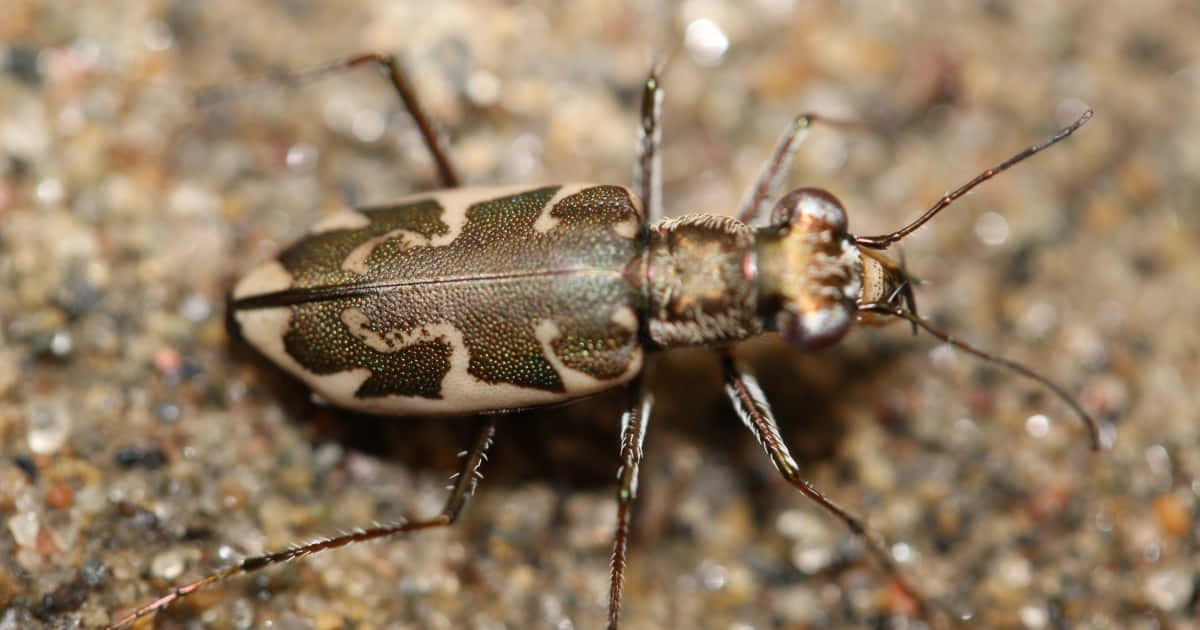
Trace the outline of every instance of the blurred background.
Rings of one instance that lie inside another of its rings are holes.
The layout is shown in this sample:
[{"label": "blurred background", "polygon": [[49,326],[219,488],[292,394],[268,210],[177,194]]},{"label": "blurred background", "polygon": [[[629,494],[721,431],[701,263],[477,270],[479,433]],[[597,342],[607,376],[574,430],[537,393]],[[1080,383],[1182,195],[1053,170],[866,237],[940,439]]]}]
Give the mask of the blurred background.
[{"label": "blurred background", "polygon": [[[895,230],[952,188],[1094,107],[1096,117],[1075,136],[987,183],[902,244],[922,312],[964,339],[1036,368],[1074,392],[1103,423],[1109,448],[1093,454],[1077,418],[1045,389],[898,326],[856,331],[830,350],[798,356],[772,336],[738,347],[773,401],[784,433],[813,485],[866,520],[914,584],[967,616],[967,628],[1193,628],[1200,609],[1198,322],[1200,315],[1200,185],[1200,10],[1191,2],[824,2],[797,0],[569,3],[352,1],[72,3],[5,0],[0,18],[0,629],[92,627],[240,557],[380,520],[436,513],[471,423],[460,420],[363,418],[324,408],[225,332],[224,296],[236,277],[344,205],[381,202],[436,186],[433,168],[394,93],[368,68],[297,87],[276,84],[198,106],[199,95],[371,50],[400,53],[430,113],[440,122],[467,183],[630,182],[639,87],[655,59],[665,59],[664,180],[668,213],[731,213],[787,121],[804,111],[865,121],[863,129],[816,128],[798,153],[792,184],[826,187],[846,204],[855,234]],[[607,602],[620,396],[601,396],[566,407],[503,418],[480,493],[455,528],[343,550],[203,590],[142,628],[603,628]],[[924,628],[908,600],[844,527],[783,483],[727,405],[709,350],[661,355],[651,366],[657,405],[650,427],[625,592],[624,628]]]}]

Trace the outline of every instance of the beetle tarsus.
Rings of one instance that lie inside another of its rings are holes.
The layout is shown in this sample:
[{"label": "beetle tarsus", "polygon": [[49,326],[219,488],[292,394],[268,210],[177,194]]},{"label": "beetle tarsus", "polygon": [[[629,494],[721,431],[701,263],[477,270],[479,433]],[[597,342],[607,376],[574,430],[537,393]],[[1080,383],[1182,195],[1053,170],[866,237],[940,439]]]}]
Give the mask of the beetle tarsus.
[{"label": "beetle tarsus", "polygon": [[482,416],[469,455],[464,460],[450,494],[441,512],[435,517],[422,520],[403,520],[352,531],[327,538],[321,538],[303,544],[245,559],[238,564],[221,570],[194,582],[177,588],[170,593],[130,613],[107,626],[105,630],[117,630],[128,627],[137,620],[165,609],[172,603],[204,587],[232,577],[260,570],[269,566],[294,560],[325,551],[358,543],[431,528],[448,526],[454,523],[472,495],[478,482],[477,473],[485,451],[490,445],[495,429],[495,416]]}]

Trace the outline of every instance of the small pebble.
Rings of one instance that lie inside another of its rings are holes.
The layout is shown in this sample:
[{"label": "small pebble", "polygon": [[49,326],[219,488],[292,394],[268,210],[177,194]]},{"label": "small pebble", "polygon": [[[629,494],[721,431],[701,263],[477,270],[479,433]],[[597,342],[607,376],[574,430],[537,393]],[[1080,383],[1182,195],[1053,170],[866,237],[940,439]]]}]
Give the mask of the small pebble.
[{"label": "small pebble", "polygon": [[18,382],[20,375],[19,360],[19,356],[16,351],[0,347],[0,397],[4,394]]},{"label": "small pebble", "polygon": [[185,567],[185,560],[182,552],[175,550],[170,550],[159,554],[154,557],[151,563],[151,573],[157,577],[167,580],[173,580],[181,575]]},{"label": "small pebble", "polygon": [[58,330],[53,333],[50,340],[49,346],[51,353],[60,358],[65,357],[70,354],[74,346],[74,342],[72,334],[66,330]]},{"label": "small pebble", "polygon": [[213,312],[213,305],[211,300],[206,295],[196,292],[192,292],[185,298],[180,306],[180,314],[185,318],[194,323],[199,323],[209,318]]},{"label": "small pebble", "polygon": [[56,555],[62,551],[58,543],[55,539],[54,533],[49,529],[44,527],[39,529],[36,538],[36,543],[35,547],[38,553],[44,556],[52,556]]},{"label": "small pebble", "polygon": [[1008,586],[1018,589],[1025,588],[1030,584],[1032,577],[1032,569],[1028,560],[1022,556],[1011,554],[1000,559],[997,564],[997,574]]},{"label": "small pebble", "polygon": [[80,570],[80,576],[84,584],[91,588],[95,588],[102,585],[108,574],[108,568],[101,560],[93,558],[85,561]]},{"label": "small pebble", "polygon": [[314,627],[318,630],[338,630],[346,627],[346,622],[342,617],[331,611],[320,611],[314,620]]},{"label": "small pebble", "polygon": [[58,452],[66,442],[70,432],[72,421],[66,406],[59,401],[41,401],[28,404],[27,415],[29,426],[27,441],[30,450],[34,453],[40,455],[49,455]]},{"label": "small pebble", "polygon": [[1153,504],[1155,516],[1163,530],[1176,536],[1183,536],[1191,532],[1193,519],[1190,512],[1180,499],[1172,494],[1165,494],[1156,498]]},{"label": "small pebble", "polygon": [[1023,625],[1031,630],[1039,630],[1047,626],[1049,619],[1048,611],[1042,606],[1029,604],[1021,607],[1018,613]]},{"label": "small pebble", "polygon": [[64,481],[60,481],[52,484],[47,490],[45,496],[46,503],[51,507],[57,509],[64,509],[71,506],[73,497],[73,490],[70,484]]},{"label": "small pebble", "polygon": [[1157,607],[1166,611],[1173,611],[1181,609],[1192,597],[1195,587],[1195,583],[1191,574],[1183,569],[1174,568],[1160,571],[1150,574],[1145,584],[1145,592],[1148,599]]},{"label": "small pebble", "polygon": [[14,541],[17,545],[27,548],[32,548],[36,545],[38,532],[40,528],[38,516],[35,512],[24,512],[15,515],[9,518],[7,524]]},{"label": "small pebble", "polygon": [[829,567],[835,559],[835,555],[832,549],[826,545],[798,544],[793,547],[791,557],[793,565],[806,574],[813,575]]}]

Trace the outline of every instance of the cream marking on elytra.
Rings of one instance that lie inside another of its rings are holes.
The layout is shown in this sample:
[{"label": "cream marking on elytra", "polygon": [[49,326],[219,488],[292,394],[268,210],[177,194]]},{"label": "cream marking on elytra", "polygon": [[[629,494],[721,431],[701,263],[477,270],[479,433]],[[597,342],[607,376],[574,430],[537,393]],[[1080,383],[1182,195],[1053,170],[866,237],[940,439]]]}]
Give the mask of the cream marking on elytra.
[{"label": "cream marking on elytra", "polygon": [[642,200],[629,189],[622,187],[627,194],[635,210],[636,211],[625,219],[610,226],[614,233],[629,240],[636,238],[641,228],[644,215],[644,209]]},{"label": "cream marking on elytra", "polygon": [[[534,336],[542,349],[543,355],[557,373],[565,388],[567,396],[582,396],[607,390],[618,384],[627,382],[637,375],[641,368],[643,360],[643,351],[639,344],[630,355],[629,363],[619,376],[609,379],[600,379],[573,368],[564,363],[554,350],[552,343],[563,336],[557,324],[552,319],[543,319],[535,327]],[[629,307],[620,307],[610,320],[633,333],[636,340],[637,325],[636,316]],[[631,319],[634,326],[627,327]]]},{"label": "cream marking on elytra", "polygon": [[631,307],[625,306],[615,310],[611,320],[618,325],[632,332],[636,333],[639,325],[637,313]]},{"label": "cream marking on elytra", "polygon": [[[396,206],[430,200],[436,201],[442,209],[440,220],[448,226],[447,232],[429,237],[409,230],[399,229],[366,240],[353,250],[342,263],[341,268],[346,271],[361,274],[366,272],[366,262],[377,247],[383,243],[392,240],[402,240],[405,247],[436,247],[448,245],[458,238],[467,221],[467,211],[472,205],[536,190],[538,186],[526,186],[478,188],[467,194],[462,188],[408,196],[388,206]],[[597,186],[590,183],[568,183],[561,186],[554,196],[540,212],[533,226],[535,232],[544,234],[558,226],[560,219],[550,216],[554,206],[566,197]],[[630,239],[635,237],[640,225],[640,204],[632,193],[625,189],[638,212],[627,219],[612,225],[613,232]],[[369,222],[363,213],[353,210],[347,210],[326,219],[333,226],[341,223],[354,228],[354,219],[344,215],[355,215]]]},{"label": "cream marking on elytra", "polygon": [[[447,324],[432,327],[431,332],[443,335],[442,341],[449,343],[452,349],[450,361],[451,366],[442,384],[443,400],[434,400],[390,395],[382,400],[391,403],[391,409],[398,409],[400,404],[406,405],[405,409],[423,409],[417,413],[459,413],[484,410],[469,404],[473,401],[487,400],[487,409],[497,408],[495,401],[504,401],[502,408],[523,408],[543,405],[561,401],[565,394],[504,383],[486,383],[467,373],[469,357],[461,332]],[[538,334],[546,358],[556,370],[569,396],[583,396],[602,391],[632,379],[640,368],[641,360],[640,350],[634,357],[629,368],[620,378],[603,381],[564,366]],[[538,332],[543,327],[539,323]]]},{"label": "cream marking on elytra", "polygon": [[341,318],[350,333],[360,339],[366,346],[380,353],[392,353],[420,342],[427,341],[441,340],[441,336],[430,333],[430,326],[422,326],[408,330],[390,330],[381,334],[369,328],[372,322],[367,315],[357,308],[347,308],[342,311]]},{"label": "cream marking on elytra", "polygon": [[[636,349],[626,370],[617,378],[601,380],[567,366],[555,355],[551,343],[562,335],[552,321],[544,320],[536,328],[536,337],[547,359],[562,380],[566,392],[552,392],[504,383],[487,383],[468,373],[470,356],[460,330],[448,323],[430,323],[413,329],[388,331],[382,334],[368,329],[369,319],[357,309],[346,309],[341,318],[356,337],[378,352],[393,352],[420,342],[436,341],[450,346],[450,368],[441,383],[441,398],[396,395],[362,398],[353,395],[372,374],[368,368],[354,368],[327,375],[313,373],[294,360],[284,349],[283,334],[292,320],[289,307],[243,310],[237,314],[245,333],[278,330],[278,334],[248,337],[271,359],[309,385],[320,398],[330,404],[366,413],[396,415],[455,415],[494,408],[498,401],[506,408],[534,407],[561,401],[564,396],[587,396],[629,381],[640,371],[643,358],[642,349]],[[637,321],[632,309],[624,308],[615,311],[612,321],[635,332]],[[487,407],[470,403],[487,400]]]},{"label": "cream marking on elytra", "polygon": [[368,272],[367,261],[378,246],[389,241],[400,241],[406,249],[422,246],[427,246],[431,244],[432,239],[411,230],[397,229],[381,235],[365,240],[351,251],[342,262],[340,266],[343,271],[359,274],[364,274]]},{"label": "cream marking on elytra", "polygon": [[[533,229],[535,233],[542,234],[548,233],[557,227],[561,220],[551,214],[555,206],[565,198],[587,189],[596,187],[596,184],[584,183],[569,183],[561,185],[553,197],[542,207],[533,223]],[[537,188],[531,186],[531,190]]]},{"label": "cream marking on elytra", "polygon": [[[551,215],[555,206],[564,199],[570,196],[601,185],[590,183],[569,183],[563,185],[545,205],[538,215],[533,225],[534,231],[541,234],[548,233],[559,225],[560,219]],[[622,221],[609,225],[614,233],[628,239],[636,238],[641,225],[643,213],[641,201],[632,191],[624,187],[618,187],[626,193],[631,204],[635,208],[635,212]]]},{"label": "cream marking on elytra", "polygon": [[[463,189],[456,189],[411,195],[380,207],[396,207],[430,201],[436,202],[443,210],[438,218],[448,227],[447,232],[429,237],[406,229],[397,229],[366,240],[357,246],[340,265],[342,269],[349,272],[361,274],[366,272],[366,261],[379,245],[392,240],[402,240],[406,248],[419,247],[438,247],[448,245],[458,238],[467,222],[467,210],[471,205],[524,192],[534,188],[527,185],[476,189],[477,194],[464,194]],[[366,216],[356,210],[346,210],[352,213]],[[369,211],[371,206],[363,209]]]},{"label": "cream marking on elytra", "polygon": [[[328,375],[319,375],[306,370],[289,357],[284,366],[305,382],[325,400],[337,406],[367,413],[389,415],[457,415],[499,408],[527,408],[560,402],[565,394],[504,383],[491,383],[480,380],[468,372],[470,357],[460,330],[448,323],[431,323],[412,330],[390,331],[382,336],[372,332],[376,349],[387,348],[391,352],[420,341],[435,341],[450,346],[449,369],[441,383],[441,398],[396,395],[362,398],[353,395],[372,373],[367,368],[355,368]],[[539,334],[547,359],[554,366],[567,390],[566,396],[584,396],[608,389],[632,379],[641,367],[641,350],[634,355],[629,368],[618,379],[600,380],[566,367],[557,358]],[[342,317],[360,325],[364,322],[351,315]],[[361,329],[355,329],[355,335],[362,333]],[[277,349],[282,353],[282,341]]]},{"label": "cream marking on elytra", "polygon": [[[276,260],[272,259],[261,264],[253,269],[236,284],[231,294],[234,300],[257,295],[267,294],[292,288],[295,281],[290,272],[280,263]],[[235,313],[240,316],[243,311],[238,308]],[[284,331],[279,331],[281,337]]]},{"label": "cream marking on elytra", "polygon": [[[239,326],[242,336],[252,345],[260,349],[271,361],[284,366],[290,372],[304,379],[308,371],[295,362],[284,348],[284,339],[292,323],[292,308],[284,307],[253,309],[235,309],[233,315]],[[237,283],[232,292],[232,299],[236,299],[290,289],[294,284],[294,278],[278,260],[269,260],[256,267]]]}]

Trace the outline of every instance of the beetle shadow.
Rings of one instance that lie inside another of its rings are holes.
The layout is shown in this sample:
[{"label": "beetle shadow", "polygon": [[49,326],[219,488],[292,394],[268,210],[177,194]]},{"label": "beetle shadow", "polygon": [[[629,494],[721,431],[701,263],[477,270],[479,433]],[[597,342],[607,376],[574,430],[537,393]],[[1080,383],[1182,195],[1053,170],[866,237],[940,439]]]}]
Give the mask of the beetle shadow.
[{"label": "beetle shadow", "polygon": [[[870,391],[893,371],[894,363],[911,352],[912,341],[872,338],[867,345],[839,345],[816,352],[799,353],[776,337],[752,339],[739,345],[735,353],[757,379],[772,408],[782,437],[803,471],[821,463],[835,459],[847,434],[854,429],[846,415],[848,398],[871,409],[872,417],[890,430],[903,430],[903,413],[888,406],[885,396]],[[688,441],[702,450],[706,461],[718,460],[744,472],[743,487],[756,510],[769,504],[769,491],[779,478],[766,453],[735,413],[723,389],[718,361],[711,350],[697,349],[664,356],[655,373],[656,407],[651,429],[667,442]]]},{"label": "beetle shadow", "polygon": [[[833,458],[848,428],[837,410],[848,391],[866,389],[899,358],[911,352],[913,342],[872,336],[865,346],[841,344],[818,352],[799,353],[775,337],[757,338],[738,344],[736,352],[757,377],[771,404],[786,443],[803,467]],[[619,422],[628,398],[623,389],[619,389],[558,405],[503,414],[497,419],[495,443],[486,473],[489,485],[514,485],[533,480],[567,488],[610,487],[618,464]],[[229,353],[236,362],[254,365],[259,383],[307,433],[313,443],[332,442],[349,449],[417,469],[453,473],[459,465],[458,453],[471,444],[476,423],[472,418],[418,417],[392,418],[359,413],[317,404],[305,384],[272,364],[242,340],[237,324],[227,315],[226,326],[231,338]],[[655,443],[690,442],[706,453],[747,470],[774,472],[749,458],[766,458],[735,413],[724,391],[717,357],[710,348],[685,348],[647,356],[647,389],[655,398],[647,440],[646,461],[656,458]],[[904,422],[878,398],[876,416],[887,425]],[[750,489],[768,487],[765,478],[749,481]]]},{"label": "beetle shadow", "polygon": [[[628,396],[619,389],[561,405],[503,414],[497,419],[495,443],[485,472],[488,486],[515,486],[532,480],[567,489],[611,487],[618,464],[619,422]],[[798,354],[781,341],[769,339],[749,342],[738,352],[755,373],[773,407],[786,442],[803,468],[833,458],[848,428],[839,406],[849,390],[862,391],[906,351],[904,342],[887,342],[849,351],[840,347],[817,353]],[[764,463],[766,457],[734,412],[723,390],[719,364],[711,348],[674,350],[651,358],[647,386],[656,399],[648,432],[645,462],[664,456],[657,450],[686,441],[711,457],[757,473],[747,480],[748,491],[768,489],[774,471]],[[460,466],[458,454],[472,442],[475,422],[472,418],[418,417],[390,418],[357,413],[315,404],[303,383],[276,368],[242,343],[235,358],[254,362],[262,384],[306,433],[313,443],[332,442],[351,450],[414,468],[451,475]],[[879,396],[876,415],[884,423],[895,421]]]}]

